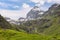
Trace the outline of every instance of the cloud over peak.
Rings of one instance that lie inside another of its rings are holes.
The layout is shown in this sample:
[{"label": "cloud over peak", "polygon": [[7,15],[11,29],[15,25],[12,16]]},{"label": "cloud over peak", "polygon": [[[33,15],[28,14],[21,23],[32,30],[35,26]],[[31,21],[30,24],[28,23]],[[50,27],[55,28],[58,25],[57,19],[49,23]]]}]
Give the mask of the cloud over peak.
[{"label": "cloud over peak", "polygon": [[60,0],[31,0],[29,1],[33,2],[37,4],[44,5],[46,3],[59,3],[60,5]]},{"label": "cloud over peak", "polygon": [[16,20],[17,19],[20,17],[26,17],[26,15],[33,7],[34,6],[39,6],[40,8],[40,9],[44,10],[48,10],[48,9],[51,5],[55,3],[59,3],[60,5],[60,0],[0,0],[0,14],[4,16],[9,17]]},{"label": "cloud over peak", "polygon": [[25,3],[23,3],[22,7],[25,8],[30,8],[30,5],[29,5]]}]

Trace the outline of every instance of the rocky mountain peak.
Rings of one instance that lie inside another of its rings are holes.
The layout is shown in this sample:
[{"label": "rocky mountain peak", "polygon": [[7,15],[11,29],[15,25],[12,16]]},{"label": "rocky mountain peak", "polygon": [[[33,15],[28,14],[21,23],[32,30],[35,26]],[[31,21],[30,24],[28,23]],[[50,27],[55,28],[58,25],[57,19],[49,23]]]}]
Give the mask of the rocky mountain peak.
[{"label": "rocky mountain peak", "polygon": [[44,11],[41,11],[39,7],[37,6],[36,6],[32,8],[30,12],[28,12],[27,17],[27,19],[35,19],[39,17],[40,15],[39,14]]},{"label": "rocky mountain peak", "polygon": [[32,11],[40,11],[40,8],[38,6],[34,6],[36,7],[33,7]]},{"label": "rocky mountain peak", "polygon": [[48,9],[51,10],[57,9],[60,4],[54,4]]}]

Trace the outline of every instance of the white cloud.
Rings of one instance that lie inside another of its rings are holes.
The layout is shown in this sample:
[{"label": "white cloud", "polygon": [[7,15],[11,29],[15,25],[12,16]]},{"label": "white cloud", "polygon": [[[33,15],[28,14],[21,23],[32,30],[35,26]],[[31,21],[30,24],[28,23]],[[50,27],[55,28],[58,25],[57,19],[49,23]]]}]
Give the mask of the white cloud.
[{"label": "white cloud", "polygon": [[46,7],[40,7],[41,10],[47,11],[49,9]]},{"label": "white cloud", "polygon": [[18,10],[0,10],[0,14],[5,17],[10,17],[12,19],[16,20],[21,17],[24,17],[25,18],[27,13],[32,9],[30,8],[24,8],[26,9]]},{"label": "white cloud", "polygon": [[30,5],[29,5],[25,3],[23,3],[22,7],[25,8],[30,8]]},{"label": "white cloud", "polygon": [[10,4],[2,2],[0,2],[0,7],[5,8],[9,8],[10,7],[15,9],[20,8],[19,6],[14,4]]},{"label": "white cloud", "polygon": [[43,10],[48,10],[48,8],[47,7],[43,7],[44,4],[47,3],[51,3],[51,4],[55,3],[59,3],[60,5],[60,0],[29,0],[32,2],[36,4],[36,6],[37,6],[41,7],[39,8]]},{"label": "white cloud", "polygon": [[29,0],[32,2],[36,3],[38,6],[38,4],[43,5],[44,5],[44,4],[46,0]]},{"label": "white cloud", "polygon": [[[23,3],[22,8],[21,10],[2,10],[4,9],[0,10],[0,14],[5,17],[9,17],[16,20],[21,17],[26,17],[26,14],[30,11],[32,7],[30,7],[30,5],[26,3]],[[31,0],[29,1],[34,2],[37,6],[41,6],[45,4],[45,2],[50,3],[60,3],[60,0]],[[19,8],[19,6],[11,4],[7,4],[7,3],[0,2],[0,6],[5,7],[6,7],[6,8],[10,6],[14,8]],[[42,10],[49,10],[45,7],[41,7]],[[9,0],[15,2],[19,1],[21,0]]]},{"label": "white cloud", "polygon": [[40,2],[40,0],[29,0],[32,2],[36,3]]},{"label": "white cloud", "polygon": [[45,1],[46,0],[40,0],[39,4],[40,3],[42,5],[44,5]]},{"label": "white cloud", "polygon": [[46,3],[50,3],[54,1],[52,0],[46,0],[48,2]]},{"label": "white cloud", "polygon": [[46,3],[44,2],[49,3],[59,3],[60,5],[60,0],[29,0],[32,2],[36,3],[37,5],[41,4],[39,5],[44,5]]},{"label": "white cloud", "polygon": [[[16,20],[21,17],[26,17],[26,14],[30,11],[32,7],[31,8],[28,4],[24,3],[23,4],[21,10],[10,10],[4,9],[0,9],[0,14],[5,17],[9,17],[15,20]],[[10,6],[13,8],[21,8],[19,6],[11,4],[4,3],[0,2],[0,6],[2,6],[4,8],[8,8]]]},{"label": "white cloud", "polygon": [[10,1],[15,2],[19,2],[21,0],[7,0]]},{"label": "white cloud", "polygon": [[54,0],[55,3],[59,3],[60,5],[60,0]]},{"label": "white cloud", "polygon": [[46,0],[47,3],[59,3],[60,5],[60,0]]}]

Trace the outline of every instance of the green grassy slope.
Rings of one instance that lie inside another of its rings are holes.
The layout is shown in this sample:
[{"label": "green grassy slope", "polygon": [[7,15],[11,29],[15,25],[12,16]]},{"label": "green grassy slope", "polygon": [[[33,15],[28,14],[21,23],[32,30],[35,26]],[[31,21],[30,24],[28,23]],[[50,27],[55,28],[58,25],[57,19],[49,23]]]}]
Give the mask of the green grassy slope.
[{"label": "green grassy slope", "polygon": [[57,18],[53,18],[53,20],[52,24],[49,28],[44,31],[45,34],[53,35],[56,34],[60,34],[60,17],[55,17]]},{"label": "green grassy slope", "polygon": [[53,38],[51,36],[47,36],[38,34],[28,34],[24,32],[20,32],[13,30],[5,29],[7,30],[1,29],[0,30],[0,40],[51,40]]},{"label": "green grassy slope", "polygon": [[[53,9],[52,10],[52,11],[48,11],[49,13],[48,12],[48,16],[44,17],[48,19],[50,18],[51,23],[50,27],[44,30],[44,34],[53,35],[60,35],[60,4],[57,8]],[[53,12],[53,13],[50,12],[54,11]],[[51,9],[51,8],[50,7],[50,9]],[[51,14],[51,15],[50,16],[50,14]],[[49,22],[48,23],[49,25]]]}]

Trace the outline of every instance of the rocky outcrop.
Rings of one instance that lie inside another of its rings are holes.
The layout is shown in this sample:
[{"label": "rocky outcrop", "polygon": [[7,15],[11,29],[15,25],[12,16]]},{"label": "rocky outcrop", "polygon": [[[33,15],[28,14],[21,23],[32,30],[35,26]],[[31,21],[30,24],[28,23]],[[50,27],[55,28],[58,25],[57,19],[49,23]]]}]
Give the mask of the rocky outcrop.
[{"label": "rocky outcrop", "polygon": [[29,13],[27,15],[27,19],[32,20],[37,19],[35,18],[41,17],[42,13],[43,15],[43,10],[42,12],[38,6],[34,6],[36,7],[33,7]]}]

